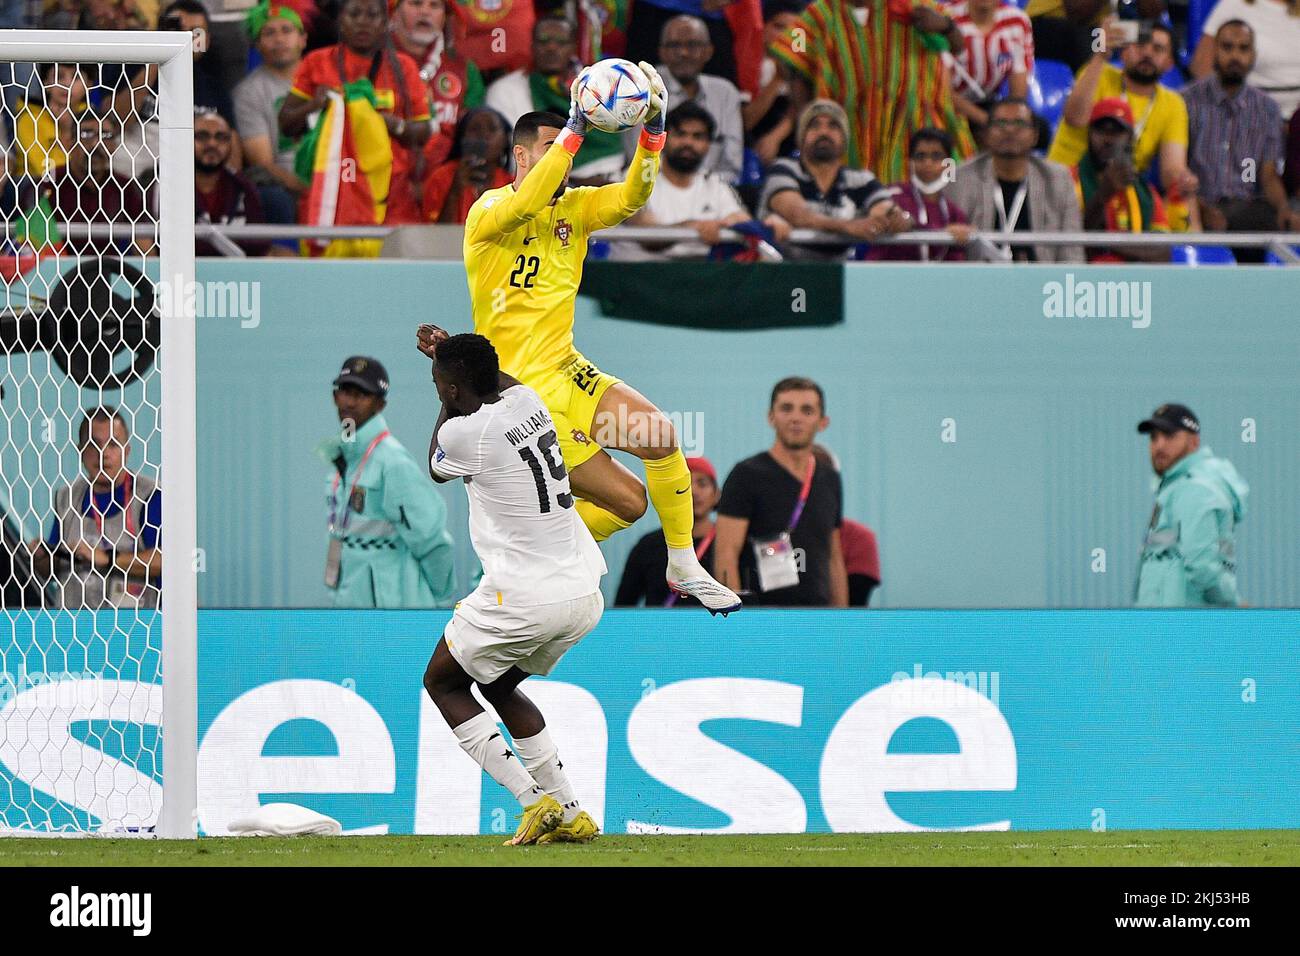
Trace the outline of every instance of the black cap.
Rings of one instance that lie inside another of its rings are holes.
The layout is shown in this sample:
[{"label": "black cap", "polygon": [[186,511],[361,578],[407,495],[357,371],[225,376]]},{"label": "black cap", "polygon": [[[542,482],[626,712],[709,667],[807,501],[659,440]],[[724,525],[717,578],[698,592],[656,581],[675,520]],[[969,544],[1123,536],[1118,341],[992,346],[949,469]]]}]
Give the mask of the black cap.
[{"label": "black cap", "polygon": [[370,394],[386,397],[388,392],[389,384],[388,374],[382,363],[373,358],[365,356],[352,356],[345,360],[341,369],[333,384],[336,388],[343,385],[352,385]]},{"label": "black cap", "polygon": [[1169,435],[1182,430],[1198,434],[1200,430],[1199,421],[1193,412],[1182,404],[1163,404],[1154,411],[1150,418],[1139,423],[1137,427],[1138,432],[1145,434],[1155,430]]}]

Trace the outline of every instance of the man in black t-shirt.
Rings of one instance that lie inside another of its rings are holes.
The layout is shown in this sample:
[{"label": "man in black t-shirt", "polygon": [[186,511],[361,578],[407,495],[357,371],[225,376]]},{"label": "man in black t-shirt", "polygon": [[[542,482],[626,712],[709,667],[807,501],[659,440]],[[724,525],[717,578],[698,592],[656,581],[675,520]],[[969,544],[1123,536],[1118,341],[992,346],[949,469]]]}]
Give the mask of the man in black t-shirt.
[{"label": "man in black t-shirt", "polygon": [[[808,378],[785,378],[773,388],[768,418],[776,434],[771,449],[737,463],[725,482],[719,504],[713,571],[720,582],[752,591],[750,601],[764,605],[847,607],[848,589],[840,538],[843,492],[838,472],[815,461],[814,446],[817,435],[829,425],[822,389]],[[791,579],[797,571],[797,583],[773,587]]]},{"label": "man in black t-shirt", "polygon": [[[641,538],[629,553],[615,599],[615,606],[630,607],[644,603],[646,607],[701,607],[693,597],[670,594],[663,571],[667,561],[667,546],[661,528]],[[705,457],[687,457],[686,462],[691,475],[694,516],[692,535],[697,555],[704,569],[712,574],[715,531],[713,512],[719,497],[716,469]]]}]

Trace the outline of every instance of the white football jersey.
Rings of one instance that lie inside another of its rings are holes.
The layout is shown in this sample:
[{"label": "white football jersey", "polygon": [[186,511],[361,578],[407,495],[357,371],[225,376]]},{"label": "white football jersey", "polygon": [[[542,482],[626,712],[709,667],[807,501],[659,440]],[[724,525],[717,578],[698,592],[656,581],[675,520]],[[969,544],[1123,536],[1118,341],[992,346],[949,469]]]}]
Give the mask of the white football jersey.
[{"label": "white football jersey", "polygon": [[474,414],[448,419],[440,429],[431,468],[441,478],[463,477],[469,498],[471,539],[484,570],[479,590],[488,592],[497,603],[527,606],[567,601],[594,593],[607,569],[601,551],[576,511],[553,420],[538,394],[519,384],[505,390],[497,403],[485,404]]}]

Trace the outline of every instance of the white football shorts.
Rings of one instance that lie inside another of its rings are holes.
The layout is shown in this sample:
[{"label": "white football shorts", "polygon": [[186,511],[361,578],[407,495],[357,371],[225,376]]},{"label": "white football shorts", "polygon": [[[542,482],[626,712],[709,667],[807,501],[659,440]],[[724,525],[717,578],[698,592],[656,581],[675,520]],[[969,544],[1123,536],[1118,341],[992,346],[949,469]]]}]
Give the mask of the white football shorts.
[{"label": "white football shorts", "polygon": [[515,665],[527,673],[542,676],[549,674],[563,655],[596,626],[603,612],[604,600],[600,590],[580,598],[543,605],[517,606],[498,604],[496,592],[476,590],[457,605],[444,636],[452,656],[476,682],[490,684]]}]

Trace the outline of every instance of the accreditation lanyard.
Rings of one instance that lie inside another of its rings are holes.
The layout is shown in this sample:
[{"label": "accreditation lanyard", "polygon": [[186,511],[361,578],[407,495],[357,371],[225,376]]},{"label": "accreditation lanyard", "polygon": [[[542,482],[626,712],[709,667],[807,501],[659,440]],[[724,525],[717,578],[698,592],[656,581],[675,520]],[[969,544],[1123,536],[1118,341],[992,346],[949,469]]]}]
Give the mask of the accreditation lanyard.
[{"label": "accreditation lanyard", "polygon": [[[131,508],[133,497],[133,477],[129,474],[124,477],[123,485],[124,493],[123,502],[121,506],[127,530],[133,537],[136,533],[135,521],[132,516]],[[100,540],[100,547],[107,548],[103,535],[103,527],[107,512],[113,505],[112,494],[110,490],[110,500],[107,508],[102,513],[95,505],[93,486],[87,491],[88,503],[87,513],[93,516],[96,527],[96,532]]]},{"label": "accreditation lanyard", "polygon": [[[1152,93],[1142,116],[1133,126],[1132,142],[1135,148],[1153,112],[1159,90],[1158,86]],[[1128,94],[1126,81],[1121,75],[1121,92],[1127,101]]]},{"label": "accreditation lanyard", "polygon": [[[928,211],[925,197],[913,182],[911,189],[918,209],[917,217],[919,224],[923,227],[928,227]],[[942,221],[939,225],[942,228],[947,226],[950,221],[950,210],[945,196],[940,192],[938,203]],[[929,245],[921,245],[920,250],[921,261],[930,261]],[[941,249],[940,259],[945,259],[948,252],[948,247],[944,245]]]},{"label": "accreditation lanyard", "polygon": [[815,456],[810,456],[809,464],[806,476],[804,480],[786,532],[792,534],[800,520],[809,496],[815,471],[816,461]]},{"label": "accreditation lanyard", "polygon": [[[712,544],[716,535],[716,525],[709,530],[708,534],[697,543],[695,547],[695,552],[697,559],[702,561],[704,556],[708,551]],[[679,598],[679,594],[672,590],[664,602],[664,607],[669,608],[675,606]]]},{"label": "accreditation lanyard", "polygon": [[1000,231],[1007,233],[1014,232],[1027,198],[1027,186],[1028,180],[1023,180],[1014,195],[1009,216],[1006,208],[1001,185],[995,181],[994,200],[998,217]]},{"label": "accreditation lanyard", "polygon": [[[347,528],[351,500],[368,459],[378,444],[391,433],[386,429],[372,440],[359,462],[349,490],[343,513],[343,517],[340,527]],[[336,527],[337,509],[337,493],[342,477],[336,473],[331,492],[331,504],[329,524],[329,529],[332,533]]]},{"label": "accreditation lanyard", "polygon": [[[1000,231],[1008,235],[1013,233],[1020,217],[1027,197],[1027,190],[1028,178],[1020,183],[1013,200],[1009,217],[1006,209],[1001,184],[995,180],[993,192]],[[1010,250],[1010,245],[1005,245],[1001,247],[1006,252]]]}]

